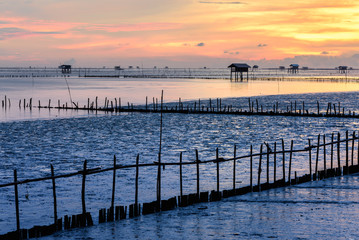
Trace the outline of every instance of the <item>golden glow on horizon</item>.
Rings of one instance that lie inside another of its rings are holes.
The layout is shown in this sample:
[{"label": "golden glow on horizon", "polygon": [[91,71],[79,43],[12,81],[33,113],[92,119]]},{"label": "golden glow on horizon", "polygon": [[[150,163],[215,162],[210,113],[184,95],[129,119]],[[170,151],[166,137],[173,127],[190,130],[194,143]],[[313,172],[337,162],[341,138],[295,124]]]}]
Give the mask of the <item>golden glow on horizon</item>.
[{"label": "golden glow on horizon", "polygon": [[[73,58],[85,60],[106,58],[110,52],[113,58],[146,58],[187,56],[191,58],[207,56],[214,59],[249,60],[293,58],[298,55],[330,56],[353,55],[359,52],[359,48],[357,27],[359,23],[359,2],[353,1],[296,0],[289,3],[282,0],[246,2],[242,4],[234,4],[236,1],[221,1],[228,4],[215,4],[220,1],[204,1],[214,3],[203,3],[193,0],[174,0],[170,4],[162,0],[156,0],[152,3],[135,1],[131,2],[106,0],[106,5],[97,4],[95,5],[87,4],[85,8],[79,9],[77,14],[64,14],[60,9],[68,3],[74,7],[79,6],[82,0],[75,3],[66,0],[62,3],[51,3],[40,6],[29,2],[34,12],[23,12],[21,7],[17,8],[13,6],[0,17],[0,43],[8,50],[1,54],[0,59],[18,60],[25,59],[33,59],[36,52],[36,59],[50,59],[55,56],[53,60]],[[110,7],[110,3],[121,6],[120,10]],[[95,7],[102,13],[97,16],[93,13]],[[13,1],[7,0],[2,4],[10,6]]]}]

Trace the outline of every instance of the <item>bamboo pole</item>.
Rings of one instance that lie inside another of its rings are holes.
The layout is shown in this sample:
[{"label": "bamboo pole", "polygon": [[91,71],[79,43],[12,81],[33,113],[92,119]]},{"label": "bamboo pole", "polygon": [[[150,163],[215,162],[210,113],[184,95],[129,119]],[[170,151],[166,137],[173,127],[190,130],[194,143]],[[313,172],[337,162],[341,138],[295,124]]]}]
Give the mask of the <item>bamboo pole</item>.
[{"label": "bamboo pole", "polygon": [[260,150],[259,164],[258,171],[258,180],[257,178],[258,182],[258,190],[261,191],[260,183],[261,181],[260,182],[261,171],[263,170],[261,170],[262,154],[262,149],[263,145],[261,143]]},{"label": "bamboo pole", "polygon": [[233,165],[233,190],[235,190],[236,186],[236,145],[234,145],[234,150]]},{"label": "bamboo pole", "polygon": [[327,176],[327,169],[326,164],[327,166],[326,157],[326,137],[324,133],[323,135],[323,148],[324,164],[324,174],[326,178]]},{"label": "bamboo pole", "polygon": [[113,179],[112,192],[111,207],[113,209],[114,209],[115,193],[116,177],[116,157],[114,154],[113,163]]},{"label": "bamboo pole", "polygon": [[139,215],[138,200],[138,189],[139,173],[139,154],[137,154],[136,161],[136,172],[135,189],[135,209],[134,207],[135,212],[135,216],[138,216]]},{"label": "bamboo pole", "polygon": [[182,169],[182,151],[180,154],[180,166],[179,164],[180,168],[180,192],[181,200],[182,202],[183,192],[183,184]]},{"label": "bamboo pole", "polygon": [[217,147],[216,150],[216,159],[217,175],[217,192],[219,192],[220,186],[219,167],[219,151]]},{"label": "bamboo pole", "polygon": [[274,174],[273,179],[274,177],[274,184],[276,181],[276,169],[277,165],[276,160],[276,153],[277,155],[276,148],[276,141],[274,144]]},{"label": "bamboo pole", "polygon": [[85,216],[86,213],[86,209],[85,196],[85,188],[86,172],[87,164],[87,160],[85,160],[84,163],[83,167],[83,171],[82,188],[81,194],[82,198],[82,212]]},{"label": "bamboo pole", "polygon": [[251,144],[250,149],[250,186],[252,192],[253,190],[253,148]]},{"label": "bamboo pole", "polygon": [[200,191],[200,181],[199,166],[199,162],[200,162],[198,154],[198,150],[196,148],[195,152],[196,150],[196,161],[197,177],[197,197],[199,197]]},{"label": "bamboo pole", "polygon": [[316,159],[315,172],[316,176],[316,180],[320,179],[319,178],[318,173],[318,166],[319,158],[320,142],[320,135],[319,133],[318,138],[317,146]]},{"label": "bamboo pole", "polygon": [[311,141],[312,140],[308,139],[308,143],[309,147],[308,146],[309,158],[309,167],[310,179],[313,180],[312,169],[312,161],[311,154],[312,156],[311,151],[312,153],[311,149],[312,149],[311,145]]},{"label": "bamboo pole", "polygon": [[288,179],[290,185],[291,183],[291,169],[292,161],[293,145],[293,140],[291,140],[290,153],[289,166]]},{"label": "bamboo pole", "polygon": [[52,163],[51,165],[51,169],[52,185],[53,192],[54,206],[54,223],[56,227],[57,225],[57,205],[56,192],[56,188],[54,174],[54,169]]},{"label": "bamboo pole", "polygon": [[17,232],[19,239],[21,239],[20,226],[19,208],[19,203],[18,192],[17,175],[17,171],[15,168],[14,173],[14,180],[15,186],[14,184],[15,196],[15,200],[16,216]]},{"label": "bamboo pole", "polygon": [[338,174],[341,175],[341,171],[340,156],[340,134],[338,131],[337,140],[337,154],[338,170]]},{"label": "bamboo pole", "polygon": [[283,182],[285,182],[285,152],[284,141],[282,138],[281,142],[282,140],[282,150],[283,154],[282,157],[283,155],[282,160],[283,174]]}]

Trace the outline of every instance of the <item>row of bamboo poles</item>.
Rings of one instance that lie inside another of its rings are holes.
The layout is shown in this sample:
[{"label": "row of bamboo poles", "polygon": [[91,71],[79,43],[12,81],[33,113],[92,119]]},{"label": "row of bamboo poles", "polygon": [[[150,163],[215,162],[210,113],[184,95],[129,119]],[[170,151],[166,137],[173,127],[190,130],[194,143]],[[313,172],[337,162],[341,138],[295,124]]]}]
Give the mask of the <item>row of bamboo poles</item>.
[{"label": "row of bamboo poles", "polygon": [[[226,105],[222,104],[222,99],[218,98],[214,100],[210,99],[207,102],[200,99],[198,101],[188,102],[186,106],[179,97],[178,102],[165,104],[161,110],[165,113],[199,113],[203,114],[207,113],[216,114],[256,115],[273,116],[299,116],[322,117],[342,117],[359,118],[355,111],[350,110],[346,111],[345,107],[342,107],[340,101],[336,104],[330,102],[325,104],[325,108],[321,108],[319,101],[316,101],[316,110],[309,112],[304,101],[300,102],[294,101],[284,107],[284,110],[279,108],[279,102],[275,102],[271,108],[264,109],[263,105],[259,103],[258,99],[253,100],[248,98],[248,108],[239,108],[232,105]],[[151,104],[146,96],[146,100],[145,105],[134,106],[133,103],[127,102],[127,104],[123,105],[120,98],[115,98],[111,101],[107,96],[104,100],[104,104],[100,105],[97,96],[94,101],[87,99],[87,104],[82,106],[78,103],[72,102],[70,104],[67,102],[63,103],[59,100],[57,101],[57,105],[53,106],[50,98],[45,106],[39,99],[36,106],[31,97],[29,100],[24,99],[20,99],[18,103],[19,109],[28,109],[32,110],[33,108],[44,109],[82,110],[89,111],[120,112],[160,112],[160,106],[158,98],[152,98]],[[6,110],[11,107],[11,100],[6,95],[2,101],[2,108]]]},{"label": "row of bamboo poles", "polygon": [[[83,170],[61,175],[55,175],[54,168],[51,164],[51,175],[45,177],[18,181],[16,168],[14,172],[14,182],[0,184],[0,188],[14,186],[14,191],[16,216],[16,230],[0,236],[0,239],[25,239],[49,235],[61,230],[79,227],[93,226],[92,214],[87,211],[85,198],[86,192],[86,176],[111,171],[113,172],[110,208],[103,208],[99,210],[99,223],[107,222],[139,216],[141,214],[149,214],[185,206],[201,202],[216,201],[232,196],[255,192],[317,180],[359,172],[359,141],[357,141],[357,157],[355,153],[355,141],[359,139],[359,135],[354,131],[350,137],[346,130],[344,140],[339,133],[330,135],[330,141],[326,141],[326,135],[318,135],[317,142],[314,146],[308,138],[308,146],[301,149],[293,149],[294,140],[290,141],[290,150],[286,149],[283,138],[278,145],[276,141],[271,147],[268,143],[260,144],[259,152],[254,153],[252,144],[248,155],[237,156],[237,149],[235,145],[232,159],[219,157],[219,152],[217,147],[215,159],[205,160],[200,160],[197,149],[195,153],[195,159],[184,163],[180,152],[179,162],[162,162],[159,155],[159,160],[152,163],[139,163],[140,158],[138,154],[134,165],[118,165],[116,155],[113,159],[113,166],[106,168],[88,168],[86,159],[83,165]],[[35,226],[30,229],[21,229],[18,185],[36,182],[46,181],[51,179],[53,194],[53,208],[54,222],[47,226]],[[77,175],[82,176],[81,196],[82,210],[80,214],[69,216],[64,216],[64,220],[58,217],[57,210],[56,187],[56,179],[73,177]],[[116,170],[135,168],[135,190],[134,203],[128,206],[115,206]],[[140,204],[138,200],[139,192],[139,170],[143,167],[155,167],[158,171],[157,178],[156,201]],[[161,169],[167,166],[179,166],[179,196],[163,200],[161,196],[161,182],[165,180],[161,173]],[[200,179],[200,164],[216,163],[216,188],[210,192],[201,192]],[[183,171],[182,167],[187,165],[194,165],[196,169],[196,192],[191,194],[183,194]],[[233,185],[230,189],[221,191],[220,184],[220,164],[226,162],[233,162]],[[249,186],[237,188],[236,181],[238,177],[236,170],[236,162],[242,159],[249,159]],[[298,177],[295,170],[293,179],[292,163],[296,153],[308,153],[308,173]],[[277,179],[277,161],[281,158],[282,164],[282,179]],[[257,179],[257,185],[253,181],[255,172],[254,165],[254,160],[258,160]],[[341,143],[345,143],[345,164],[342,163]],[[262,165],[266,162],[266,176],[262,176]],[[320,151],[323,155],[323,167],[319,166]],[[270,173],[270,162],[272,158],[274,172]],[[315,160],[311,158],[315,152]],[[354,163],[355,156],[358,163]],[[270,175],[274,177],[270,182]],[[315,167],[313,172],[312,167],[313,163]],[[262,179],[266,179],[263,184]],[[281,144],[281,150],[278,149]]]}]

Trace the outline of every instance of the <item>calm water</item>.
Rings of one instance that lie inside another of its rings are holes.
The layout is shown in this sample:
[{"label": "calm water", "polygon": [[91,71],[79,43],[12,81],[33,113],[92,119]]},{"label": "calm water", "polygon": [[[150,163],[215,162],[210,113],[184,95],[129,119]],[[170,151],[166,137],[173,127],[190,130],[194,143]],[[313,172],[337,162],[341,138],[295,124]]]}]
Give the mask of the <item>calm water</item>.
[{"label": "calm water", "polygon": [[[49,176],[50,164],[54,165],[56,174],[81,170],[84,159],[88,160],[88,167],[110,167],[115,153],[120,164],[133,164],[138,153],[142,162],[152,162],[157,160],[159,141],[159,114],[94,114],[86,112],[38,109],[29,110],[18,109],[18,100],[32,98],[35,103],[39,100],[46,103],[50,98],[55,105],[58,101],[69,102],[69,92],[64,78],[20,78],[0,79],[1,85],[0,96],[3,100],[5,95],[13,102],[10,109],[1,108],[0,139],[0,183],[12,182],[13,169],[17,169],[19,179]],[[193,104],[193,100],[202,99],[202,104],[208,104],[208,98],[223,98],[223,104],[245,109],[248,105],[248,97],[257,98],[262,105],[269,108],[278,101],[281,109],[285,109],[291,101],[305,102],[308,109],[315,111],[318,100],[324,112],[327,102],[338,103],[347,110],[358,111],[359,83],[329,82],[277,81],[253,81],[241,83],[235,83],[219,79],[204,80],[182,79],[90,79],[71,77],[66,79],[70,87],[72,100],[84,105],[89,97],[93,100],[97,95],[103,102],[106,96],[110,99],[121,97],[122,103],[144,104],[146,96],[159,98],[162,89],[165,93],[165,102],[169,104],[181,97],[188,104]],[[215,150],[218,146],[221,157],[231,157],[236,143],[238,155],[247,154],[252,143],[256,152],[264,141],[272,145],[284,138],[288,150],[290,140],[294,139],[295,149],[306,147],[308,138],[315,140],[317,134],[326,134],[328,138],[332,132],[341,132],[358,130],[359,120],[355,119],[329,118],[238,116],[195,115],[187,114],[168,114],[164,116],[163,149],[163,162],[179,162],[179,153],[183,152],[185,161],[193,161],[195,149],[199,149],[200,159],[206,160],[215,158]],[[52,213],[47,209],[52,209],[51,184],[49,180],[40,184],[28,184],[20,186],[20,203],[22,227],[29,228],[36,224],[49,224],[52,220]],[[95,217],[99,209],[110,205],[112,173],[105,173],[87,177],[87,199],[88,209]],[[57,180],[59,215],[79,213],[81,208],[81,177]],[[16,229],[13,188],[0,188],[0,234]],[[119,190],[116,196],[116,203],[121,204],[133,203],[134,193],[134,170],[120,170],[117,175]],[[156,169],[142,168],[140,175],[140,203],[155,200]],[[172,197],[179,194],[177,167],[169,167],[164,171],[163,198]],[[215,164],[201,165],[201,190],[207,191],[215,189],[216,179]],[[237,185],[249,185],[249,160],[240,160],[237,165],[239,175]],[[229,189],[232,183],[232,163],[221,164],[221,189]],[[195,192],[195,167],[185,167],[185,193]],[[300,175],[308,172],[307,156],[299,154],[294,156],[293,169]],[[281,177],[280,170],[277,178]]]},{"label": "calm water", "polygon": [[[0,121],[7,121],[29,119],[50,119],[60,117],[88,116],[88,113],[63,111],[37,111],[37,108],[32,111],[19,109],[19,100],[26,99],[27,103],[31,97],[34,105],[37,106],[40,100],[42,105],[47,106],[50,98],[52,106],[57,106],[59,100],[61,105],[67,102],[70,106],[70,94],[73,102],[79,103],[79,106],[87,105],[88,98],[94,102],[97,95],[100,107],[103,105],[106,97],[113,102],[115,98],[121,98],[122,106],[127,106],[128,102],[135,104],[145,104],[147,96],[150,104],[153,98],[160,99],[161,91],[164,90],[164,102],[174,102],[181,98],[182,101],[200,99],[205,100],[219,98],[233,98],[272,95],[333,92],[359,91],[359,84],[355,82],[339,82],[295,81],[266,81],[232,82],[228,80],[218,79],[139,79],[117,78],[80,78],[76,77],[64,78],[57,78],[0,78],[0,101],[5,100],[5,95],[11,100],[11,108],[6,111],[2,108],[1,110]],[[313,103],[309,97],[305,102]],[[323,99],[324,101],[331,102],[331,100]],[[70,89],[70,93],[67,87],[67,83]],[[277,98],[280,103],[281,98]]]}]

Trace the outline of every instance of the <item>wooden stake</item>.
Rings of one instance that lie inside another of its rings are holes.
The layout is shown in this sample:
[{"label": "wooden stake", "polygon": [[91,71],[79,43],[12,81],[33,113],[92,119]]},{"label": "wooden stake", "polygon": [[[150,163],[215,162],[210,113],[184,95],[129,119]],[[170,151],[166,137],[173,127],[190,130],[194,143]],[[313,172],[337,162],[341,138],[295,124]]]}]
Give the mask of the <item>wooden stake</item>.
[{"label": "wooden stake", "polygon": [[136,172],[135,189],[135,216],[138,216],[139,215],[138,202],[138,188],[139,172],[139,154],[137,154],[136,161]]},{"label": "wooden stake", "polygon": [[345,139],[346,147],[346,167],[347,169],[346,174],[349,174],[349,151],[348,147],[349,149],[348,143],[349,145],[348,138],[348,129],[346,132],[346,141]]},{"label": "wooden stake", "polygon": [[113,163],[113,179],[112,192],[111,207],[113,209],[114,209],[115,193],[116,177],[116,157],[114,154]]},{"label": "wooden stake", "polygon": [[318,171],[319,154],[320,146],[320,135],[319,133],[318,138],[317,146],[316,159],[315,172],[316,176],[316,180],[319,180]]},{"label": "wooden stake", "polygon": [[250,149],[250,186],[252,192],[253,190],[253,148],[251,144]]},{"label": "wooden stake", "polygon": [[220,179],[219,181],[219,155],[218,148],[216,148],[216,159],[217,173],[217,192],[219,192],[219,187],[220,189],[219,183]]},{"label": "wooden stake", "polygon": [[267,146],[267,162],[266,166],[267,172],[267,184],[269,184],[269,177],[270,179],[269,174],[269,151],[270,147],[269,149],[269,144],[265,145]]},{"label": "wooden stake", "polygon": [[199,198],[200,190],[200,184],[199,180],[200,182],[199,177],[200,179],[199,170],[199,163],[200,161],[198,155],[198,151],[196,148],[195,152],[196,150],[196,160],[197,176],[197,195]]},{"label": "wooden stake", "polygon": [[262,172],[261,168],[262,156],[262,150],[263,144],[261,144],[260,149],[260,156],[259,160],[258,175],[258,180],[257,178],[258,182],[258,190],[261,191],[260,182],[261,170]]},{"label": "wooden stake", "polygon": [[288,178],[289,184],[291,184],[291,169],[292,161],[293,145],[293,140],[291,140],[290,155],[289,163],[289,167]]},{"label": "wooden stake", "polygon": [[276,181],[276,164],[277,166],[276,159],[276,141],[274,144],[274,174],[273,179],[274,177],[274,184]]},{"label": "wooden stake", "polygon": [[327,174],[327,170],[326,165],[327,165],[326,160],[326,137],[324,133],[323,135],[323,148],[324,164],[324,173],[326,178]]},{"label": "wooden stake", "polygon": [[312,149],[311,145],[311,141],[312,140],[308,139],[308,143],[309,147],[308,146],[309,154],[309,167],[310,179],[312,180],[313,175],[312,174],[312,161],[311,154],[312,156],[311,151],[312,153],[311,149]]},{"label": "wooden stake", "polygon": [[235,190],[236,184],[236,145],[234,145],[234,156],[233,160],[234,158],[233,163],[233,190]]},{"label": "wooden stake", "polygon": [[341,175],[341,171],[340,156],[340,134],[338,131],[337,140],[337,158],[339,175]]},{"label": "wooden stake", "polygon": [[[52,163],[51,165],[51,169],[52,185],[53,191],[54,207],[54,223],[56,227],[57,225],[57,205],[56,192],[56,188],[54,174],[54,169]],[[58,230],[60,230],[59,228]]]},{"label": "wooden stake", "polygon": [[282,158],[282,162],[283,166],[282,164],[283,170],[283,180],[285,183],[285,152],[284,141],[282,138],[281,142],[282,140],[282,151],[283,155]]},{"label": "wooden stake", "polygon": [[182,169],[182,151],[180,154],[180,193],[181,199],[182,201],[183,191],[183,184]]},{"label": "wooden stake", "polygon": [[351,165],[354,166],[354,151],[355,137],[355,131],[353,131],[352,147],[351,158]]},{"label": "wooden stake", "polygon": [[83,167],[83,171],[82,188],[81,194],[82,196],[82,213],[85,214],[86,214],[86,210],[85,197],[85,188],[86,172],[87,164],[87,160],[85,160],[84,163]]},{"label": "wooden stake", "polygon": [[14,173],[14,181],[15,199],[16,215],[17,230],[17,234],[18,234],[20,240],[21,235],[20,230],[21,232],[20,226],[19,209],[19,205],[18,192],[17,175],[17,171],[15,168]]},{"label": "wooden stake", "polygon": [[334,151],[334,143],[333,145],[334,141],[334,133],[332,133],[331,138],[331,169],[333,169],[333,165]]}]

